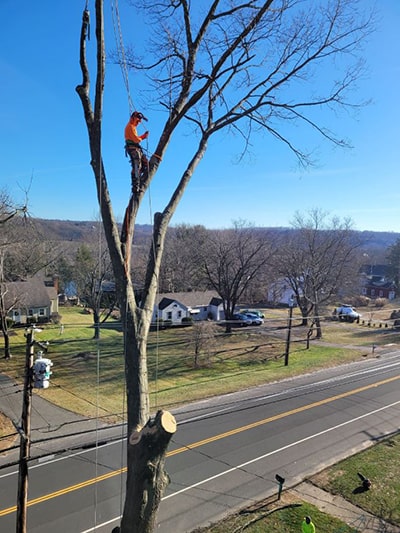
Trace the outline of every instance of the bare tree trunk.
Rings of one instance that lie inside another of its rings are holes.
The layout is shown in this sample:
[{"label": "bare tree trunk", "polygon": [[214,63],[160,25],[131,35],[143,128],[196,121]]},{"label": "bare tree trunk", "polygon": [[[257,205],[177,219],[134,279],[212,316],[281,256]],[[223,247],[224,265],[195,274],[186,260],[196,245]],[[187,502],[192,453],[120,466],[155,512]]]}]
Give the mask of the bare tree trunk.
[{"label": "bare tree trunk", "polygon": [[5,330],[7,331],[3,330],[4,344],[4,357],[5,359],[9,359],[12,357],[10,343],[8,329]]},{"label": "bare tree trunk", "polygon": [[168,477],[164,470],[164,460],[169,441],[176,428],[175,419],[168,413],[158,413],[154,420],[149,419],[150,408],[149,401],[147,366],[147,340],[157,287],[156,282],[160,264],[167,224],[171,215],[163,217],[158,213],[155,218],[154,233],[154,241],[157,252],[149,261],[144,303],[141,309],[137,305],[130,276],[131,252],[135,218],[141,198],[131,196],[126,211],[121,237],[118,233],[118,226],[113,214],[101,153],[101,124],[105,59],[103,19],[103,0],[96,0],[97,71],[95,105],[94,110],[91,104],[89,88],[89,73],[86,58],[86,42],[89,24],[89,12],[85,9],[83,14],[80,44],[80,62],[82,73],[82,83],[76,89],[82,104],[88,131],[92,166],[95,178],[102,220],[116,282],[116,287],[123,323],[125,367],[127,390],[128,432],[130,436],[127,455],[127,472],[126,499],[121,528],[122,533],[146,533],[154,530],[156,512],[164,490],[168,482]]},{"label": "bare tree trunk", "polygon": [[302,316],[302,319],[301,326],[307,326],[308,324],[308,311],[307,307],[300,307],[301,312]]},{"label": "bare tree trunk", "polygon": [[100,317],[99,313],[97,309],[93,309],[93,322],[94,332],[93,339],[96,340],[100,339]]},{"label": "bare tree trunk", "polygon": [[316,329],[316,339],[321,339],[322,337],[322,331],[321,322],[319,314],[319,308],[318,304],[315,304],[314,307],[314,321]]},{"label": "bare tree trunk", "polygon": [[5,288],[4,284],[2,283],[4,278],[3,259],[3,254],[0,258],[0,320],[0,330],[3,334],[4,342],[4,359],[11,359],[11,352],[9,336],[7,318],[7,309],[4,302]]},{"label": "bare tree trunk", "polygon": [[[169,412],[158,411],[154,419],[150,419],[144,427],[137,426],[130,434],[128,445],[128,462],[130,466],[127,478],[127,496],[121,524],[121,533],[130,532],[150,533],[154,531],[157,511],[166,487],[169,483],[169,478],[164,468],[166,452],[169,442],[176,429],[176,423],[174,417]],[[132,529],[132,524],[136,525]]]},{"label": "bare tree trunk", "polygon": [[[114,273],[123,326],[128,412],[128,456],[127,493],[121,529],[122,533],[148,533],[154,529],[157,509],[168,480],[164,470],[164,458],[169,441],[177,426],[171,414],[160,412],[152,421],[150,414],[146,355],[147,339],[154,306],[167,227],[199,162],[205,153],[209,137],[225,128],[239,129],[247,146],[254,123],[288,144],[300,161],[307,161],[307,155],[294,147],[291,142],[272,126],[274,118],[281,118],[283,108],[287,118],[303,121],[339,146],[345,145],[342,140],[326,132],[299,110],[299,103],[282,101],[275,92],[291,78],[298,79],[303,69],[307,74],[309,62],[353,50],[366,26],[362,21],[357,27],[350,23],[358,18],[353,15],[343,23],[341,18],[328,12],[315,43],[306,41],[311,28],[303,24],[290,33],[289,42],[276,52],[276,67],[257,83],[251,84],[254,65],[264,65],[272,54],[263,44],[269,45],[271,32],[264,29],[276,23],[273,33],[285,35],[281,28],[282,12],[269,9],[274,1],[245,2],[232,9],[225,9],[219,0],[212,1],[202,24],[195,24],[197,31],[193,31],[189,2],[156,2],[160,20],[159,29],[164,27],[162,12],[167,18],[182,15],[184,45],[181,41],[180,22],[174,30],[165,25],[165,40],[160,40],[160,49],[167,54],[155,63],[161,66],[161,79],[152,79],[164,95],[163,83],[174,86],[173,102],[161,102],[168,110],[168,118],[161,133],[154,153],[150,158],[147,178],[143,181],[141,190],[130,196],[126,209],[121,234],[114,216],[101,152],[103,101],[106,62],[105,57],[103,0],[95,0],[96,34],[96,76],[93,105],[91,101],[89,71],[86,55],[86,44],[89,26],[89,11],[84,9],[80,40],[80,63],[83,81],[76,89],[81,101],[89,137],[91,160],[103,225]],[[162,212],[155,214],[152,245],[149,255],[145,282],[140,303],[136,301],[131,278],[131,251],[137,213],[143,197],[153,178],[178,125],[189,120],[198,134],[185,168]],[[312,98],[301,106],[312,109],[330,103],[344,104],[342,93],[349,82],[338,88],[336,80],[333,89],[323,98]],[[341,43],[332,27],[343,26]],[[236,298],[226,316],[229,321],[234,310]],[[264,47],[266,56],[253,60]],[[246,282],[237,293],[238,298],[246,288]],[[231,34],[237,20],[237,35]],[[170,65],[175,63],[177,70],[170,71]],[[337,0],[340,5],[354,2]],[[151,6],[152,2],[143,1],[143,5]],[[163,68],[169,72],[163,76]]]},{"label": "bare tree trunk", "polygon": [[9,335],[8,328],[5,320],[2,319],[1,332],[2,330],[4,341],[4,359],[9,359],[12,357],[11,350]]}]

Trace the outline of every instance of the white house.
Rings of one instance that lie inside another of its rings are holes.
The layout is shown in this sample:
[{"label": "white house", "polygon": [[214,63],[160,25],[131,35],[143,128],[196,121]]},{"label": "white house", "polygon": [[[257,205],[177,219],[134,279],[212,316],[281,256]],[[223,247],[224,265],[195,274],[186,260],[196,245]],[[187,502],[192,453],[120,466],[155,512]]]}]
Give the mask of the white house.
[{"label": "white house", "polygon": [[293,296],[294,292],[289,283],[285,279],[281,278],[282,279],[277,280],[270,285],[267,292],[267,299],[269,303],[273,303],[274,305],[281,304],[288,305],[291,300]]},{"label": "white house", "polygon": [[210,319],[218,321],[224,319],[222,300],[214,291],[189,291],[191,292],[168,293],[158,295],[155,306],[152,320],[157,321],[155,319],[172,321],[173,324],[181,323],[183,318],[191,318],[194,320],[205,320]]}]

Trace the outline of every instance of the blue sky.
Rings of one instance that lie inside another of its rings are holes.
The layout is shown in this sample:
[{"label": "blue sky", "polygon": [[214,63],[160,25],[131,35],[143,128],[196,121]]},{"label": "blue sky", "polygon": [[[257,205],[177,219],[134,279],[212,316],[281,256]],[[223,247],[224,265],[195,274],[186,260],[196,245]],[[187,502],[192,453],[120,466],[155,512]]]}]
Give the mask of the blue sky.
[{"label": "blue sky", "polygon": [[[365,48],[369,72],[358,84],[359,98],[372,98],[372,104],[361,110],[357,119],[341,115],[331,124],[334,131],[351,140],[354,149],[343,151],[310,138],[306,129],[296,133],[307,140],[318,156],[318,166],[306,172],[298,169],[293,154],[268,136],[253,139],[252,156],[239,164],[235,163],[238,145],[224,134],[212,140],[208,152],[198,168],[171,223],[203,224],[211,228],[229,227],[235,219],[246,220],[258,226],[289,226],[295,212],[318,207],[340,217],[351,217],[357,230],[400,231],[400,189],[399,184],[400,152],[400,41],[397,36],[400,25],[400,0],[378,0],[379,19],[377,30]],[[24,201],[27,189],[31,216],[49,219],[91,220],[97,217],[98,210],[93,176],[91,170],[87,134],[80,102],[74,88],[82,80],[79,65],[79,34],[84,0],[26,2],[22,4],[11,0],[0,0],[0,66],[2,77],[0,88],[0,188],[5,186],[15,200]],[[130,194],[130,167],[123,151],[123,130],[129,116],[127,94],[119,66],[107,65],[104,117],[103,154],[115,215],[121,220]],[[138,223],[151,223],[153,212],[163,208],[179,175],[179,148],[164,159],[138,218]],[[149,150],[153,151],[163,120],[155,110],[147,107],[143,87],[135,86],[135,79],[130,77],[131,98],[149,118]],[[124,0],[119,1],[122,29],[126,42],[134,22]],[[105,1],[107,50],[115,47],[110,2]],[[93,26],[89,47],[95,47]],[[178,148],[186,146],[183,139],[177,139]],[[88,2],[94,19],[94,2]],[[372,5],[372,0],[364,0],[366,6]]]}]

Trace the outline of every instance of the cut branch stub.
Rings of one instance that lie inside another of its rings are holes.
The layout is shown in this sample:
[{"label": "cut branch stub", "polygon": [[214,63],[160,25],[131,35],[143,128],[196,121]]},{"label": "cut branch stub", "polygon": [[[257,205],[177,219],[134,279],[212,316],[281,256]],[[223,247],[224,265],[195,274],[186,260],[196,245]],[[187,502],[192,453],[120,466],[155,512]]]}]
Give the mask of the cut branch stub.
[{"label": "cut branch stub", "polygon": [[170,412],[166,411],[159,411],[160,417],[160,423],[165,432],[170,434],[171,435],[175,433],[176,431],[177,426],[175,418]]},{"label": "cut branch stub", "polygon": [[140,442],[142,438],[147,438],[149,445],[152,440],[158,441],[160,439],[165,442],[170,440],[171,436],[176,432],[177,424],[174,416],[170,412],[159,410],[153,420],[150,418],[144,427],[136,426],[129,437],[129,444],[134,446]]}]

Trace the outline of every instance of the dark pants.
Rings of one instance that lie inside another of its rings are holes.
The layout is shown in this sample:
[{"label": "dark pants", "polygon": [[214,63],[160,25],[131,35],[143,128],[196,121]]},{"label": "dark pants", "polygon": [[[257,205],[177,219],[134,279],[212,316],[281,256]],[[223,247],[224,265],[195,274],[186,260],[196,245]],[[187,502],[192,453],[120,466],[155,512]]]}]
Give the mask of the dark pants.
[{"label": "dark pants", "polygon": [[132,168],[132,178],[137,182],[141,182],[146,180],[148,176],[148,161],[142,150],[140,146],[135,144],[128,144],[128,142],[125,146],[125,152],[129,156]]}]

